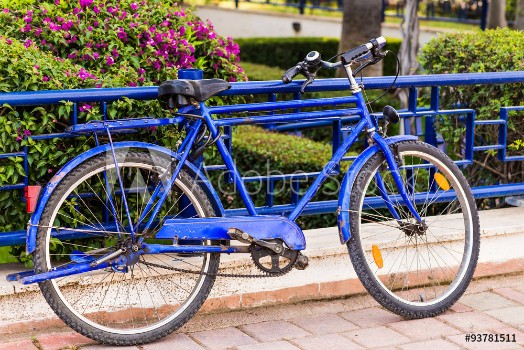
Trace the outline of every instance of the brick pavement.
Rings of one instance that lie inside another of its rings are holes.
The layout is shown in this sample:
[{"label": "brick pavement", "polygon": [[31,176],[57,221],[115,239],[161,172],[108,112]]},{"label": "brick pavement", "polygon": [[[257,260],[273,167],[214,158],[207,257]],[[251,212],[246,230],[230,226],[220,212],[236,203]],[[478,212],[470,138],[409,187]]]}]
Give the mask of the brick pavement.
[{"label": "brick pavement", "polygon": [[[524,347],[524,273],[511,276],[496,277],[474,281],[467,292],[454,307],[444,314],[434,318],[417,320],[405,320],[379,307],[369,295],[356,296],[346,299],[310,302],[240,310],[230,312],[198,315],[178,332],[156,342],[138,347],[113,347],[93,344],[90,340],[67,329],[57,329],[57,333],[19,335],[0,345],[0,350],[15,349],[47,350],[70,349],[96,350],[101,349],[165,350],[169,349],[186,350],[217,350],[224,349],[245,350],[374,349],[400,349],[404,350],[419,349],[520,349]],[[465,335],[470,332],[497,334],[515,334],[516,342],[503,343],[475,342],[466,342]]]}]

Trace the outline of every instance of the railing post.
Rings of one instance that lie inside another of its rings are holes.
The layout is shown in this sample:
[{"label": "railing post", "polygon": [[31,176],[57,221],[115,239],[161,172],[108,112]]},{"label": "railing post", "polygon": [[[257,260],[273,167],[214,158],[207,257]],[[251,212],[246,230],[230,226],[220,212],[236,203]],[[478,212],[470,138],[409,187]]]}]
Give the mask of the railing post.
[{"label": "railing post", "polygon": [[302,16],[304,13],[304,11],[306,0],[300,0],[299,7],[299,12]]},{"label": "railing post", "polygon": [[488,7],[488,1],[486,0],[482,0],[482,4],[481,21],[481,26],[480,24],[481,30],[485,30],[486,28],[487,23]]},{"label": "railing post", "polygon": [[199,80],[203,79],[203,71],[200,69],[180,69],[178,72],[178,79]]},{"label": "railing post", "polygon": [[[438,142],[434,125],[435,121],[435,116],[427,116],[425,126],[425,142],[430,144],[438,148]],[[431,98],[430,107],[432,111],[437,112],[439,108],[439,87],[434,85],[431,89]]]}]

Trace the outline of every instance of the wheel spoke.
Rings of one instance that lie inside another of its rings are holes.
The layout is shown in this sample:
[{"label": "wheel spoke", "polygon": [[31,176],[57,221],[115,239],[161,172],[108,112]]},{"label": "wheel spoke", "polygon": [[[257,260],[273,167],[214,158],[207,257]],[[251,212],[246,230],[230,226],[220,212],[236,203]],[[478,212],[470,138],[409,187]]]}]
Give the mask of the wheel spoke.
[{"label": "wheel spoke", "polygon": [[[348,244],[355,270],[368,289],[378,301],[390,300],[396,303],[382,303],[385,307],[404,315],[411,315],[415,307],[419,316],[436,307],[440,313],[455,301],[451,293],[460,288],[464,289],[468,285],[461,282],[466,278],[470,280],[476,260],[472,254],[478,254],[478,243],[475,251],[471,252],[473,239],[478,242],[478,226],[472,226],[477,215],[469,189],[461,187],[465,180],[459,180],[460,172],[456,166],[438,151],[420,143],[406,142],[399,145],[399,156],[403,159],[400,174],[408,195],[424,222],[419,224],[412,216],[410,211],[400,198],[396,185],[382,156],[378,155],[371,158],[356,179],[353,192],[350,196],[358,198],[350,203],[350,221],[356,220],[355,229]],[[441,174],[457,196],[449,201],[441,202],[448,190],[447,185],[442,188],[436,187],[435,173]],[[369,206],[364,203],[365,196],[382,198],[382,206]],[[385,195],[376,183],[375,174],[379,173],[384,183]],[[395,219],[385,205],[392,205],[402,220]],[[383,196],[389,197],[389,204],[384,201]],[[423,201],[417,205],[415,199]],[[390,305],[403,305],[394,308]]]},{"label": "wheel spoke", "polygon": [[[56,307],[71,320],[70,326],[74,328],[79,324],[88,324],[104,334],[104,341],[120,342],[130,334],[148,333],[161,335],[163,326],[169,323],[175,328],[187,320],[187,314],[192,314],[200,307],[212,286],[218,267],[219,254],[202,254],[187,257],[175,254],[154,254],[133,256],[131,236],[122,230],[131,222],[136,222],[138,231],[142,229],[138,220],[141,216],[150,218],[152,210],[142,215],[154,190],[162,186],[161,178],[171,166],[171,159],[154,159],[144,154],[131,152],[125,155],[117,155],[122,176],[122,188],[110,185],[115,181],[114,165],[101,158],[93,158],[69,173],[57,187],[43,214],[46,219],[38,225],[37,246],[45,251],[45,258],[35,262],[42,270],[73,266],[82,261],[92,261],[124,248],[124,252],[108,261],[110,267],[62,277],[43,284],[44,288],[50,288],[56,296],[51,304]],[[165,189],[169,194],[154,221],[155,230],[159,228],[164,216],[204,217],[215,214],[204,193],[186,171],[182,170],[170,189]],[[137,237],[147,243],[159,244],[154,239],[154,230],[145,233],[137,231]],[[205,275],[182,273],[169,270],[178,265],[188,267]],[[124,217],[123,193],[127,198],[130,215],[129,221]],[[146,261],[155,261],[166,268],[152,268]],[[59,241],[50,239],[56,232],[61,233]],[[189,200],[180,205],[184,196]],[[164,241],[168,245],[172,245],[172,241]],[[215,244],[207,241],[200,244]]]}]

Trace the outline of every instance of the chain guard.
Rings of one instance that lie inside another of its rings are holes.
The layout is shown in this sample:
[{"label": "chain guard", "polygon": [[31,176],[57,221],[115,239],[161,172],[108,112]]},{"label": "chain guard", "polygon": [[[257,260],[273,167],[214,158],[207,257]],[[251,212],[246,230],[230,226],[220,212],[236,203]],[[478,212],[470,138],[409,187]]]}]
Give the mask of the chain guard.
[{"label": "chain guard", "polygon": [[[251,244],[250,249],[251,257],[256,267],[260,270],[271,275],[281,275],[290,271],[296,263],[300,252],[298,251],[292,250],[285,248],[283,252],[279,254],[267,248],[255,244]],[[282,244],[281,240],[276,239],[274,240],[266,240],[269,242],[275,242]]]}]

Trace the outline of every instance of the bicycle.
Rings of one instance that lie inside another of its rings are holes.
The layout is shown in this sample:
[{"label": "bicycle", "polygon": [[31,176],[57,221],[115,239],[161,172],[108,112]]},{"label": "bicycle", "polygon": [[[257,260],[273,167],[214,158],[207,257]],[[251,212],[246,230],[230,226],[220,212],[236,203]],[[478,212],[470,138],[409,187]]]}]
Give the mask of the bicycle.
[{"label": "bicycle", "polygon": [[[387,124],[399,122],[399,114],[390,106],[384,108],[384,127],[370,114],[361,87],[353,77],[360,70],[383,59],[385,39],[380,37],[341,54],[341,60],[334,63],[322,60],[318,52],[310,52],[304,60],[284,73],[282,80],[288,84],[298,73],[307,76],[301,90],[313,82],[318,68],[345,69],[360,119],[292,211],[287,216],[259,215],[225,144],[217,120],[213,119],[205,102],[210,97],[229,88],[230,84],[220,79],[167,81],[159,87],[159,96],[171,109],[177,108],[173,118],[149,120],[150,125],[178,124],[186,135],[176,151],[143,142],[112,142],[111,131],[133,126],[137,121],[100,121],[79,125],[78,132],[93,133],[98,145],[98,133],[106,133],[108,141],[70,161],[53,178],[43,192],[28,227],[27,252],[33,253],[35,272],[20,276],[23,283],[38,283],[45,298],[57,315],[74,330],[101,343],[131,345],[147,343],[165,336],[185,324],[200,308],[210,293],[216,276],[231,276],[218,273],[220,253],[249,253],[254,264],[266,276],[281,276],[294,268],[305,269],[309,261],[301,252],[305,247],[305,237],[295,221],[361,133],[365,132],[369,146],[355,159],[342,182],[337,213],[341,243],[346,245],[356,273],[369,293],[385,308],[406,318],[420,318],[438,315],[450,308],[464,292],[472,278],[478,258],[480,241],[478,213],[471,191],[460,169],[443,152],[408,135],[386,137]],[[194,163],[210,145],[216,145],[249,214],[241,217],[220,217],[222,208],[216,192]],[[263,122],[282,122],[286,118],[269,115]],[[71,253],[59,253],[64,246],[70,247]],[[362,65],[353,72],[351,66],[355,63]]]}]

